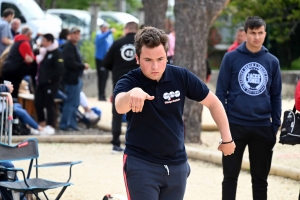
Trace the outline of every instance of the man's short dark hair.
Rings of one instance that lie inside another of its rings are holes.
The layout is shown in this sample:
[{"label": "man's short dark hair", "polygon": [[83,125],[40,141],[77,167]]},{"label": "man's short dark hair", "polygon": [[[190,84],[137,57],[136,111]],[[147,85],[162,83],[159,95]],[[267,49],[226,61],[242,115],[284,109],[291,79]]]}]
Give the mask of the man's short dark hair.
[{"label": "man's short dark hair", "polygon": [[2,17],[6,17],[5,18],[11,15],[14,15],[15,13],[14,9],[10,8],[6,8],[8,9],[5,9],[2,15]]},{"label": "man's short dark hair", "polygon": [[266,22],[261,18],[257,16],[251,16],[247,18],[245,22],[244,29],[244,30],[247,34],[248,27],[251,30],[261,28],[259,27],[264,26],[265,31],[266,29]]},{"label": "man's short dark hair", "polygon": [[137,32],[139,28],[138,29],[138,24],[135,22],[128,22],[127,24],[126,22],[125,28],[129,30],[129,31],[136,32]]},{"label": "man's short dark hair", "polygon": [[135,36],[135,40],[134,44],[136,49],[136,54],[140,57],[142,47],[145,46],[148,48],[153,48],[158,47],[161,43],[164,47],[166,54],[168,50],[168,37],[166,33],[162,30],[158,29],[154,27],[149,26],[147,27],[142,28],[144,29],[139,30],[137,34]]},{"label": "man's short dark hair", "polygon": [[46,34],[44,34],[43,37],[48,41],[52,42],[53,44],[54,40],[54,36],[52,34],[48,33]]}]

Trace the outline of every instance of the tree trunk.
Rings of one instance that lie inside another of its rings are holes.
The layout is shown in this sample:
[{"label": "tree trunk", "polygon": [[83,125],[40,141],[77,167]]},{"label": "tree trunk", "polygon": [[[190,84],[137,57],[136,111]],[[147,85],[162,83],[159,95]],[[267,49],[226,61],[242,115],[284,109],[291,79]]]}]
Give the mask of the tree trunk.
[{"label": "tree trunk", "polygon": [[144,8],[145,18],[145,26],[151,26],[164,30],[165,28],[165,20],[166,12],[168,5],[168,0],[142,0]]},{"label": "tree trunk", "polygon": [[56,0],[51,0],[50,8],[56,8]]},{"label": "tree trunk", "polygon": [[47,0],[38,0],[36,1],[39,6],[40,6],[42,10],[45,10],[45,1]]},{"label": "tree trunk", "polygon": [[[174,12],[175,14],[175,30],[176,34],[175,57],[174,61],[176,65],[185,67],[198,76],[201,80],[205,81],[206,75],[206,68],[207,40],[209,29],[211,25],[224,7],[230,0],[209,0],[211,1],[203,0],[175,0]],[[202,111],[203,107],[196,102],[186,99],[186,102],[184,112],[186,142],[201,143],[200,135],[201,131]]]}]

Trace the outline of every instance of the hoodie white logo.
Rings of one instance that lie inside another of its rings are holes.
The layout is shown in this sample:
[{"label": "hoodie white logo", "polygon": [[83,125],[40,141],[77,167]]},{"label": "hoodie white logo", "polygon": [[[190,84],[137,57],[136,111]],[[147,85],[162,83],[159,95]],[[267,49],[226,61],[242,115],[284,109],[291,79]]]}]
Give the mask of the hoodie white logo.
[{"label": "hoodie white logo", "polygon": [[238,78],[239,84],[242,90],[247,94],[252,96],[256,96],[264,92],[265,91],[268,80],[268,75],[266,70],[261,64],[254,62],[250,62],[243,66],[239,73]]}]

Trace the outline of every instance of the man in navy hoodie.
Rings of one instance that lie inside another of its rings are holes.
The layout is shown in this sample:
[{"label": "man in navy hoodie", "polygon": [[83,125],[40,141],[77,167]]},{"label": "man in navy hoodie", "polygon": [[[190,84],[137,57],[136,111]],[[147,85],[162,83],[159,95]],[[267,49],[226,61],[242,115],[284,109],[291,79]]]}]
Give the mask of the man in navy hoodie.
[{"label": "man in navy hoodie", "polygon": [[223,171],[224,177],[222,185],[222,200],[234,200],[236,197],[237,182],[241,166],[244,151],[247,144],[249,150],[250,170],[252,181],[253,200],[267,200],[267,180],[271,165],[273,150],[276,140],[276,134],[280,125],[281,109],[281,79],[279,62],[277,58],[268,52],[268,50],[262,45],[266,35],[266,24],[264,20],[256,16],[246,18],[244,28],[246,35],[246,42],[242,43],[236,50],[226,53],[221,64],[217,85],[216,94],[223,104],[227,114],[232,135],[236,145],[236,149],[234,154],[223,158]]}]

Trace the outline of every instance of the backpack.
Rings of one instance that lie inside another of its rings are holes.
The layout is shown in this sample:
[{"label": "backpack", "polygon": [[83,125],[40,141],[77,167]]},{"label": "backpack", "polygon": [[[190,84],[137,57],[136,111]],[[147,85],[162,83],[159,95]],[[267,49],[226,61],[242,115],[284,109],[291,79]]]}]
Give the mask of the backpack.
[{"label": "backpack", "polygon": [[283,122],[282,122],[280,138],[279,139],[279,143],[291,145],[300,144],[300,113],[296,112],[296,110],[295,105],[293,109],[294,110],[288,110],[284,112]]}]

